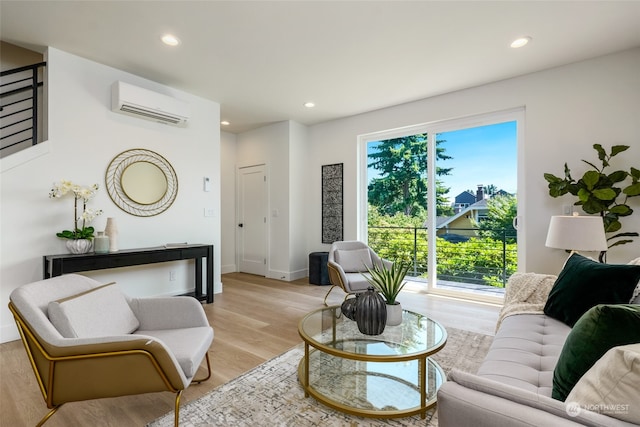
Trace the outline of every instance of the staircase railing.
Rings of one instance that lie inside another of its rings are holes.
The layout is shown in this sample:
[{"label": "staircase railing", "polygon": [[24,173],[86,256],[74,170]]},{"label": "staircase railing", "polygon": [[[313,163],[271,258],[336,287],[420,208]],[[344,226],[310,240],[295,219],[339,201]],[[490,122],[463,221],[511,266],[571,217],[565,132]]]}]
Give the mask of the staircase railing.
[{"label": "staircase railing", "polygon": [[39,143],[39,132],[41,125],[41,120],[38,110],[42,102],[39,96],[39,89],[44,85],[39,79],[39,70],[47,65],[45,61],[44,62],[0,72],[0,157]]}]

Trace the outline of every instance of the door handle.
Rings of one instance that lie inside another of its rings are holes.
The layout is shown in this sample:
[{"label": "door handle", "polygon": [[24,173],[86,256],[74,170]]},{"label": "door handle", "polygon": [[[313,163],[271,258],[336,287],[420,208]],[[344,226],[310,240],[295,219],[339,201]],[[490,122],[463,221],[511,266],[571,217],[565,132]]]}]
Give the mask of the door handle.
[{"label": "door handle", "polygon": [[243,223],[239,223],[241,224],[238,224],[238,227],[242,228],[243,227]]}]

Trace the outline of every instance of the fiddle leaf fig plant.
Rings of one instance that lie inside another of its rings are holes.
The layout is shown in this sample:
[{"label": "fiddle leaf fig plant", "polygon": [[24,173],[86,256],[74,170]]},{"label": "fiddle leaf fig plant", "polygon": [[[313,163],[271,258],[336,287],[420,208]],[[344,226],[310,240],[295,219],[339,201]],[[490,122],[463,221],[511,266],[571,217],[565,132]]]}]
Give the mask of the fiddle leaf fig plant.
[{"label": "fiddle leaf fig plant", "polygon": [[[622,227],[621,218],[632,215],[633,210],[628,203],[628,199],[640,195],[640,171],[632,166],[628,172],[624,170],[608,171],[611,159],[617,155],[629,149],[627,145],[613,145],[609,153],[599,144],[594,144],[601,166],[586,160],[581,160],[592,168],[584,173],[582,177],[576,180],[571,176],[571,171],[565,162],[564,167],[564,177],[561,178],[549,173],[544,173],[544,178],[548,182],[549,196],[556,198],[569,193],[577,198],[574,205],[581,206],[583,211],[588,214],[597,214],[603,217],[605,232],[610,233],[618,232]],[[621,232],[607,238],[609,248],[632,242],[628,237],[638,237],[638,232]],[[599,255],[602,262],[604,256],[604,252]]]}]

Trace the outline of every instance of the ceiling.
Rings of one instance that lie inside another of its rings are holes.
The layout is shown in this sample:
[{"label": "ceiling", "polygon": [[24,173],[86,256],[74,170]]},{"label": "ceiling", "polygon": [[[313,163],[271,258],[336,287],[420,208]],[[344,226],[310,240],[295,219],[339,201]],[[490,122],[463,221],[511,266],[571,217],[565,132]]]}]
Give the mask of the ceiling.
[{"label": "ceiling", "polygon": [[[640,46],[640,1],[254,1],[0,1],[0,40],[37,51],[51,46],[220,103],[222,119],[232,123],[221,130],[238,133],[278,121],[292,120],[309,125],[454,91]],[[159,41],[164,33],[173,33],[182,43],[172,49]],[[509,48],[510,41],[524,35],[532,37],[532,42],[520,49]],[[311,100],[317,105],[310,110],[302,105]]]}]

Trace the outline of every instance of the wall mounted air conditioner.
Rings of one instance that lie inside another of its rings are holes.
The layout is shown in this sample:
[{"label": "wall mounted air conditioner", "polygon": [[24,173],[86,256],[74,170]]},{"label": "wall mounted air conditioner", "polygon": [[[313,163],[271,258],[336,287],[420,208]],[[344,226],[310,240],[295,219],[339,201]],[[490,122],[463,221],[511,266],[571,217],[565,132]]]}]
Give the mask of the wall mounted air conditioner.
[{"label": "wall mounted air conditioner", "polygon": [[189,104],[185,102],[169,96],[155,92],[129,84],[117,80],[112,86],[112,111],[162,123],[183,127],[185,127],[190,115],[190,111]]}]

